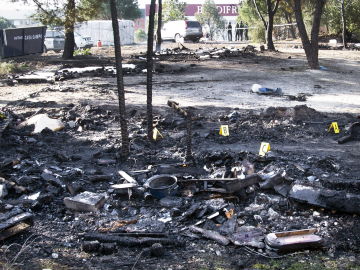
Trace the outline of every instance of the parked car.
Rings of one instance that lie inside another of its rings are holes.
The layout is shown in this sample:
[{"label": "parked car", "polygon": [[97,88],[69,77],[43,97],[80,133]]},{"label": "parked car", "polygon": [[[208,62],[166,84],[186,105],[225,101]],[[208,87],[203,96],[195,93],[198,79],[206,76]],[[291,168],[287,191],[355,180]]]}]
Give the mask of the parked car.
[{"label": "parked car", "polygon": [[46,52],[49,50],[53,50],[57,52],[63,50],[65,42],[65,37],[63,33],[63,32],[55,30],[46,30],[46,33],[44,43],[44,52]]},{"label": "parked car", "polygon": [[75,44],[75,48],[91,48],[93,45],[93,41],[91,37],[87,36],[83,36],[76,32],[74,32]]},{"label": "parked car", "polygon": [[[59,30],[47,30],[46,33],[44,43],[44,50],[45,52],[49,50],[60,51],[64,49],[65,39],[65,35],[63,31]],[[89,48],[93,46],[93,42],[91,38],[92,37],[84,37],[75,32],[74,31],[75,45],[74,49],[83,48]]]},{"label": "parked car", "polygon": [[177,42],[181,42],[183,38],[183,40],[190,40],[194,42],[198,42],[203,36],[202,28],[201,24],[197,21],[196,21],[177,20],[179,21],[170,21],[164,24],[161,30],[161,36],[162,40],[174,40]]}]

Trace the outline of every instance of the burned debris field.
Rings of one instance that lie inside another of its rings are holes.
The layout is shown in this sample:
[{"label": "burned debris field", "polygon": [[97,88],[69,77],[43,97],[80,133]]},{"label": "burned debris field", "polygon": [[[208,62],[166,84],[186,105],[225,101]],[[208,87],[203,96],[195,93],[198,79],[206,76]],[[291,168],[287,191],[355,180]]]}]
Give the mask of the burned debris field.
[{"label": "burned debris field", "polygon": [[[72,60],[63,61],[54,53],[19,58],[15,61],[28,63],[34,71],[2,78],[0,84],[0,264],[3,269],[300,269],[360,269],[360,161],[359,56],[357,51],[320,50],[321,70],[308,70],[302,50],[281,48],[279,52],[262,52],[251,46],[224,47],[219,45],[187,44],[185,49],[165,44],[165,49],[155,56],[153,93],[155,141],[148,141],[146,127],[146,66],[143,46],[124,46],[123,57],[126,105],[130,142],[130,156],[125,161],[120,155],[121,141],[113,50],[105,48],[94,48],[91,56],[79,56]],[[254,84],[280,91],[262,93]]]}]

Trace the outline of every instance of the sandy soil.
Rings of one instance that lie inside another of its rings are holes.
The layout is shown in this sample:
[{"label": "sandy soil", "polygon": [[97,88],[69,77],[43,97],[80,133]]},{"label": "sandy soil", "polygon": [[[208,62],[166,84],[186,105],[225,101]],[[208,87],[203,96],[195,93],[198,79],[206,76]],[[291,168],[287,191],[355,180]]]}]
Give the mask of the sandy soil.
[{"label": "sandy soil", "polygon": [[[280,53],[268,53],[258,54],[254,57],[247,57],[236,59],[194,61],[168,62],[163,60],[161,64],[167,64],[174,70],[173,74],[154,74],[154,106],[163,106],[169,98],[177,100],[184,106],[212,106],[222,108],[260,109],[270,106],[294,106],[299,104],[305,104],[319,111],[326,112],[360,113],[359,71],[360,56],[358,51],[320,50],[320,62],[327,70],[308,70],[302,49],[280,48]],[[127,103],[137,105],[145,104],[146,98],[146,77],[142,75],[125,77]],[[255,83],[271,88],[281,87],[284,94],[293,95],[303,93],[309,96],[305,103],[290,101],[282,97],[267,97],[255,95],[250,92],[251,86]],[[41,88],[41,84],[40,85],[19,86],[15,92],[13,88],[1,87],[1,95],[0,104],[4,105],[7,101],[19,99]],[[115,79],[83,79],[71,81],[72,85],[81,85],[106,84],[113,89],[116,85]],[[82,93],[75,93],[62,97],[53,97],[46,94],[48,99],[60,103],[67,100],[85,98]],[[145,51],[145,47],[139,45],[134,47],[128,46],[122,49],[125,57],[132,53]],[[205,44],[185,44],[192,49],[210,47]],[[111,55],[112,51],[104,48],[100,52],[94,48],[95,54]],[[165,43],[165,47],[172,48],[176,46],[171,43]],[[31,100],[43,99],[41,95],[36,98]],[[99,62],[103,63],[102,58],[99,56]],[[51,70],[57,67],[46,67]],[[243,47],[242,44],[234,47]],[[222,44],[215,47],[221,48]],[[97,64],[94,60],[92,65]]]}]

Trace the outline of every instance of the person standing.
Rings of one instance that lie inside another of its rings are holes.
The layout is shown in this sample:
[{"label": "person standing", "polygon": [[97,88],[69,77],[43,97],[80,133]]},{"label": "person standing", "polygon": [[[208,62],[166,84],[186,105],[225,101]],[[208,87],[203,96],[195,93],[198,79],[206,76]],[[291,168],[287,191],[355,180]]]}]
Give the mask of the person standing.
[{"label": "person standing", "polygon": [[241,41],[243,41],[244,27],[244,25],[242,21],[240,23],[240,31],[239,29],[240,37]]},{"label": "person standing", "polygon": [[232,26],[230,21],[227,28],[228,32],[228,41],[232,41]]},{"label": "person standing", "polygon": [[247,41],[248,39],[248,25],[246,24],[244,24],[244,40]]},{"label": "person standing", "polygon": [[240,26],[238,22],[235,27],[235,41],[239,41],[240,35]]}]

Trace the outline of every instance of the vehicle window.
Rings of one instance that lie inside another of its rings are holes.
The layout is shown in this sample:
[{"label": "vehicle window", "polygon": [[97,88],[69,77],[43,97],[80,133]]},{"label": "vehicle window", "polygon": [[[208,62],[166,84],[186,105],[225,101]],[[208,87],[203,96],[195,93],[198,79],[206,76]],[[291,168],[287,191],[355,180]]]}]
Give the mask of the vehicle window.
[{"label": "vehicle window", "polygon": [[63,33],[57,31],[55,32],[54,33],[54,38],[64,38],[65,37]]},{"label": "vehicle window", "polygon": [[46,38],[52,38],[54,34],[53,31],[47,31],[46,34]]},{"label": "vehicle window", "polygon": [[190,27],[200,27],[201,26],[199,22],[197,21],[187,21],[187,26]]}]

